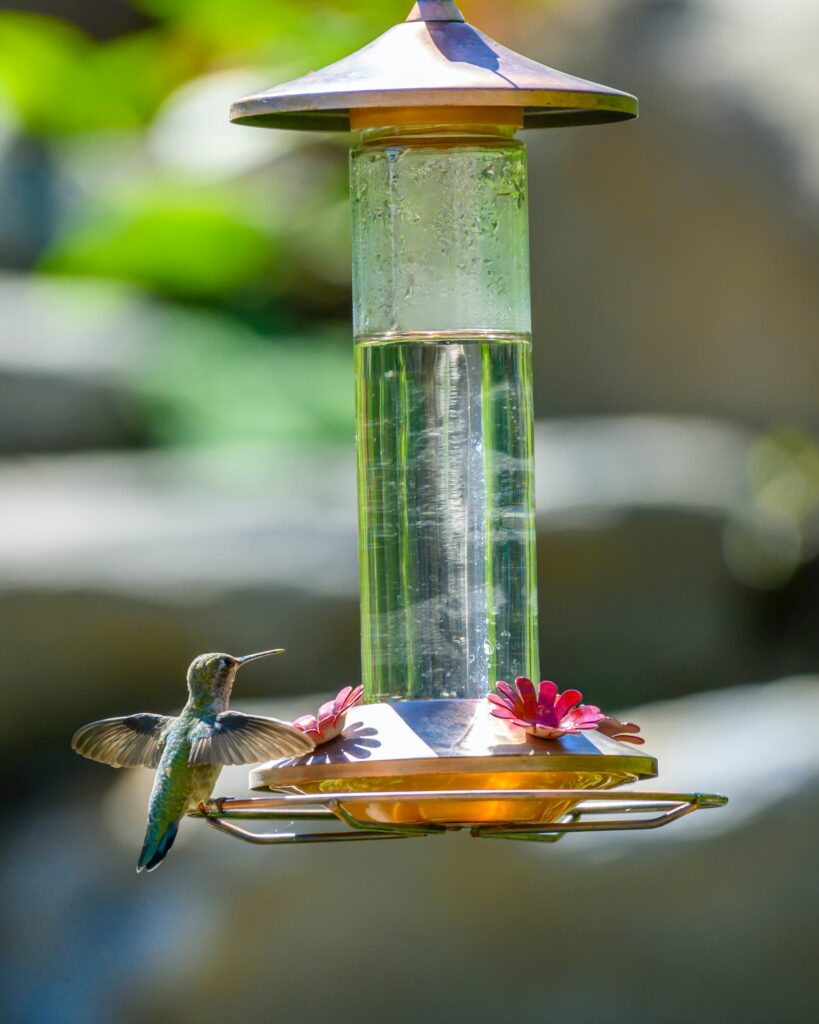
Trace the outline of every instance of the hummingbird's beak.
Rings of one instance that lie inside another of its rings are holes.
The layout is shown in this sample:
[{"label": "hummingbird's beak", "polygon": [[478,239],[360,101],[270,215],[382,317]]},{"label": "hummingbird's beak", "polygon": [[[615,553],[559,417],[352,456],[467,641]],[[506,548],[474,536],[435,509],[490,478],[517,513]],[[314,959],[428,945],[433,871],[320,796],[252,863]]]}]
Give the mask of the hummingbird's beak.
[{"label": "hummingbird's beak", "polygon": [[242,657],[236,658],[238,665],[241,666],[258,659],[269,656],[285,653],[285,650],[281,648],[274,649],[255,653]]}]

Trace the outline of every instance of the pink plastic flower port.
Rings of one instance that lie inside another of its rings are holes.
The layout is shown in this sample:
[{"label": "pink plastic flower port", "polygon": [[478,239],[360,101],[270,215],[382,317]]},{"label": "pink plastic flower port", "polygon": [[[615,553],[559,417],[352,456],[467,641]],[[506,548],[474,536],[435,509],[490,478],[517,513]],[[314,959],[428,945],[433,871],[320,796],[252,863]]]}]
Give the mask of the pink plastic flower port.
[{"label": "pink plastic flower port", "polygon": [[347,686],[342,689],[332,701],[328,701],[319,708],[317,716],[309,715],[303,715],[293,721],[292,725],[310,737],[317,746],[337,737],[342,733],[346,712],[351,708],[361,703],[363,698],[363,686],[354,687]]},{"label": "pink plastic flower port", "polygon": [[555,739],[567,734],[596,728],[606,717],[596,706],[580,704],[583,695],[578,691],[570,689],[561,694],[556,684],[550,681],[541,681],[536,691],[533,682],[524,676],[515,679],[515,687],[501,680],[496,685],[497,693],[488,694],[488,699],[493,705],[492,714],[524,729],[528,734],[545,739]]}]

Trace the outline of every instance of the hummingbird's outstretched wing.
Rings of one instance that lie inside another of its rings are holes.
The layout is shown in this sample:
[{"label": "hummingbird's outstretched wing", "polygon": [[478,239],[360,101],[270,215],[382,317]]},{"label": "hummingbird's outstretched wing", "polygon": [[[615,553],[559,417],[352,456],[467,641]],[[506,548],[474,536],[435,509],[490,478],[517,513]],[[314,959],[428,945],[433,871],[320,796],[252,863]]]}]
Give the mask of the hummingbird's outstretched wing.
[{"label": "hummingbird's outstretched wing", "polygon": [[91,723],[80,728],[72,737],[71,746],[78,753],[85,757],[117,767],[136,766],[157,768],[164,746],[166,733],[174,718],[150,713],[142,713],[124,717],[112,718]]},{"label": "hummingbird's outstretched wing", "polygon": [[314,749],[313,741],[289,724],[273,718],[243,714],[235,711],[228,711],[218,714],[211,722],[203,721],[191,736],[190,764],[232,765],[249,764],[276,758],[292,757],[308,753]]}]

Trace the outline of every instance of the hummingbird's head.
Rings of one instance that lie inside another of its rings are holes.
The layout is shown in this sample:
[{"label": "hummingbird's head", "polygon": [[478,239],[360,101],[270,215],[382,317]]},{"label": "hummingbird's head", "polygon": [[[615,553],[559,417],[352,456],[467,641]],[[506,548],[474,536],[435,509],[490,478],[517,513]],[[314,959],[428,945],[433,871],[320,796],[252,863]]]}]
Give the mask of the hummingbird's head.
[{"label": "hummingbird's head", "polygon": [[267,656],[284,653],[283,649],[274,649],[240,657],[236,657],[223,653],[208,653],[199,655],[191,664],[187,673],[188,688],[192,697],[196,700],[208,702],[218,700],[225,701],[229,699],[238,669],[251,661]]}]

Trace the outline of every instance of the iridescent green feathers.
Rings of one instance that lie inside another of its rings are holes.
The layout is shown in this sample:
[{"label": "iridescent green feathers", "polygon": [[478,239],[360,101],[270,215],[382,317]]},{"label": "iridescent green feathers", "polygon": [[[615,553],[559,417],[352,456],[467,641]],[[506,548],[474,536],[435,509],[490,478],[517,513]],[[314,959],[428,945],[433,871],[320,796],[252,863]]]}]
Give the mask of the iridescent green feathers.
[{"label": "iridescent green feathers", "polygon": [[146,870],[151,873],[163,860],[172,846],[178,830],[179,822],[174,820],[160,836],[154,839],[150,830],[146,836],[138,862],[137,873]]}]

